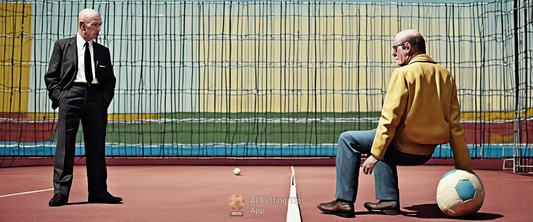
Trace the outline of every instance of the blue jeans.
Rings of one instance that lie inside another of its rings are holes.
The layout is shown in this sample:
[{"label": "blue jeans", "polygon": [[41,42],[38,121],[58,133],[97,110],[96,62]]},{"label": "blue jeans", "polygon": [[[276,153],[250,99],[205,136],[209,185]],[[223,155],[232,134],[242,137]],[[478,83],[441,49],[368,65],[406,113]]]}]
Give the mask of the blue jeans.
[{"label": "blue jeans", "polygon": [[[346,201],[355,202],[358,188],[358,182],[361,163],[361,153],[370,155],[371,148],[377,130],[369,130],[367,131],[350,131],[344,132],[339,136],[336,163],[336,197]],[[388,148],[382,161],[378,161],[374,168],[376,199],[381,200],[399,200],[399,195],[397,165],[421,165],[429,160],[431,156],[416,155],[403,153],[399,151],[391,144]]]}]

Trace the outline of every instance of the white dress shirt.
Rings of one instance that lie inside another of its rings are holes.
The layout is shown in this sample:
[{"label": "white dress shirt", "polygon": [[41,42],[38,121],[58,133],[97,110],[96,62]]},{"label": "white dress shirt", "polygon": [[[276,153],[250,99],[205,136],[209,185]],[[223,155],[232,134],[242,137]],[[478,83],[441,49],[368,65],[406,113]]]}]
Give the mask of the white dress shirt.
[{"label": "white dress shirt", "polygon": [[[86,41],[81,37],[79,33],[76,36],[77,49],[78,61],[78,69],[76,77],[74,81],[74,82],[78,82],[85,83],[87,82],[85,76],[86,76],[85,69],[85,62],[84,58],[86,49],[84,45]],[[94,55],[93,42],[92,40],[88,42],[89,44],[89,48],[91,55],[91,61],[92,71],[91,75],[93,76],[93,80],[92,83],[94,84],[98,84],[98,82],[95,75],[95,68]]]}]

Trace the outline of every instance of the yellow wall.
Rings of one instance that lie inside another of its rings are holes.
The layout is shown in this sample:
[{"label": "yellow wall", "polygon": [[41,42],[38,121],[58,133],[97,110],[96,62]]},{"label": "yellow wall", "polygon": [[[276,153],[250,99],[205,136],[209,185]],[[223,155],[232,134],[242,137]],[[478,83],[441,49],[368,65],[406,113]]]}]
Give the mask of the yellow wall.
[{"label": "yellow wall", "polygon": [[[191,26],[198,27],[199,34],[206,37],[213,33],[222,33],[243,37],[229,40],[219,36],[209,40],[198,43],[199,60],[204,62],[205,67],[200,70],[200,88],[209,93],[201,94],[199,99],[200,111],[207,112],[333,112],[373,111],[381,105],[382,95],[368,96],[366,90],[377,90],[371,87],[380,86],[383,81],[381,73],[392,73],[392,69],[384,67],[373,67],[370,76],[364,72],[354,71],[353,66],[359,65],[363,70],[370,63],[387,59],[392,63],[390,44],[378,44],[382,41],[368,36],[394,36],[398,30],[394,22],[384,21],[388,18],[365,19],[365,17],[321,17],[311,20],[306,17],[283,18],[279,17],[258,18],[240,17],[209,17],[208,20]],[[352,25],[357,25],[361,31],[360,44],[354,44],[349,41],[343,41],[343,35],[356,35]],[[339,91],[348,91],[353,93],[341,95]],[[350,29],[355,33],[341,33]],[[362,9],[358,12],[363,14],[367,11]],[[371,34],[367,30],[375,30]]]},{"label": "yellow wall", "polygon": [[0,3],[0,105],[1,103],[0,112],[26,113],[28,109],[28,101],[30,77],[32,35],[32,23],[31,12],[32,8],[31,4],[15,3]]},{"label": "yellow wall", "polygon": [[[516,116],[516,112],[512,111],[514,112],[465,112],[461,113],[461,120],[472,120],[491,121],[515,120]],[[520,117],[523,118],[533,117],[533,109],[528,109],[520,112]]]}]

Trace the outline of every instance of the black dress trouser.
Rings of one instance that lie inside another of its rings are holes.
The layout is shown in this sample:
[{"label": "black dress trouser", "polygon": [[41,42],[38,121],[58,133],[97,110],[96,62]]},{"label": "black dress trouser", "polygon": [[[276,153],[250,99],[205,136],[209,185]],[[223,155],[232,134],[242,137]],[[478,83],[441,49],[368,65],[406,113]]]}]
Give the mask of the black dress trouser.
[{"label": "black dress trouser", "polygon": [[107,172],[105,158],[105,142],[107,119],[107,105],[104,98],[96,85],[87,86],[79,83],[75,83],[72,87],[62,92],[59,101],[58,129],[57,130],[58,138],[54,163],[54,173],[53,177],[54,189],[54,194],[60,193],[68,197],[72,184],[76,137],[80,122],[82,123],[85,148],[88,187],[89,195],[99,194],[107,191]]}]

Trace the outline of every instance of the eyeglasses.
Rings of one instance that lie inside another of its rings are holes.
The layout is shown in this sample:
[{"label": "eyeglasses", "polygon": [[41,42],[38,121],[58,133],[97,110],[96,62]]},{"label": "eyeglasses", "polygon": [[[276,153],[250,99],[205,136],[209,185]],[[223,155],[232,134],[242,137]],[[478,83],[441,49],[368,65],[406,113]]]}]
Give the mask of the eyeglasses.
[{"label": "eyeglasses", "polygon": [[397,53],[397,47],[402,46],[403,46],[407,43],[409,42],[407,41],[403,42],[402,42],[398,44],[392,46],[393,52],[396,53]]}]

